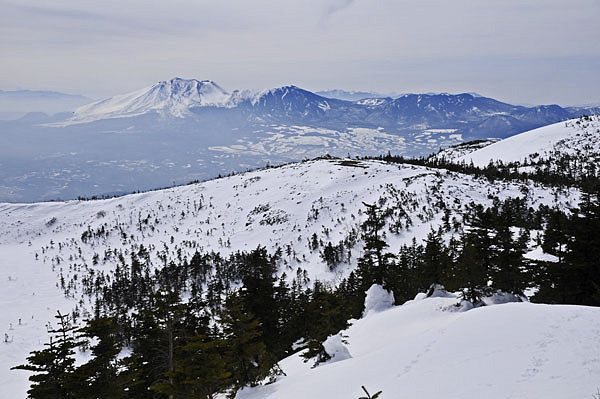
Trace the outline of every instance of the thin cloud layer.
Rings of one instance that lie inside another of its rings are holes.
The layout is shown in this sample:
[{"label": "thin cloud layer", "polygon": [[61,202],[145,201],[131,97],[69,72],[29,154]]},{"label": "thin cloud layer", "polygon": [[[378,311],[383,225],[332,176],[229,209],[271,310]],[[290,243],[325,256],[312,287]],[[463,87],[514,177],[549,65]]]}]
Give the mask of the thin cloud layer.
[{"label": "thin cloud layer", "polygon": [[[282,2],[278,0],[237,1],[179,0],[168,2],[142,0],[72,1],[13,0],[0,2],[0,50],[4,56],[0,68],[0,89],[39,88],[76,92],[99,97],[135,89],[176,75],[215,80],[229,89],[270,87],[282,84],[297,84],[313,90],[332,88],[405,92],[446,91],[475,91],[513,101],[550,103],[597,102],[600,79],[588,73],[600,62],[600,25],[596,22],[600,12],[599,0],[548,0],[483,2],[476,0],[422,0],[418,2],[403,0],[299,0]],[[515,72],[515,63],[524,69]]]}]

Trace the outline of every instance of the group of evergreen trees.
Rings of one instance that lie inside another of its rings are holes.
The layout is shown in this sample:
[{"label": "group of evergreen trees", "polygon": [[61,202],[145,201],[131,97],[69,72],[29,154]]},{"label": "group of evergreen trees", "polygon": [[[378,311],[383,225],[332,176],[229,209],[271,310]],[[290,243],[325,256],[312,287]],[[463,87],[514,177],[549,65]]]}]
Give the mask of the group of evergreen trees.
[{"label": "group of evergreen trees", "polygon": [[[427,291],[431,284],[442,284],[450,291],[462,291],[462,297],[476,305],[482,303],[482,298],[499,291],[522,297],[528,288],[536,291],[531,300],[537,302],[574,304],[600,306],[600,264],[597,251],[600,246],[600,186],[595,186],[591,191],[584,191],[579,208],[564,210],[542,206],[536,210],[527,206],[524,198],[511,198],[501,201],[495,198],[491,207],[485,208],[481,205],[471,203],[463,215],[463,228],[458,235],[445,239],[445,233],[450,233],[451,227],[447,224],[429,233],[423,243],[413,242],[400,248],[398,253],[385,252],[386,243],[377,232],[385,222],[383,215],[377,215],[378,208],[369,204],[367,213],[368,218],[363,227],[365,231],[365,249],[358,263],[359,293],[373,283],[381,284],[395,293],[396,303],[413,298],[416,293]],[[545,253],[556,255],[556,261],[531,260],[525,257],[531,238],[531,230],[541,232],[537,238]]]},{"label": "group of evergreen trees", "polygon": [[[184,267],[167,265],[151,273],[136,253],[130,265],[117,273],[117,278],[102,288],[103,298],[98,298],[95,311],[81,328],[74,327],[72,315],[58,315],[60,328],[50,331],[50,341],[43,350],[32,352],[27,364],[15,367],[34,372],[29,397],[34,398],[213,398],[219,393],[227,393],[232,397],[240,387],[255,384],[279,372],[277,361],[293,352],[295,342],[302,340],[300,346],[321,349],[320,344],[327,336],[346,327],[349,312],[341,294],[318,281],[310,288],[288,283],[286,275],[277,278],[276,257],[268,254],[263,246],[248,253],[241,253],[226,259],[218,258],[221,267],[235,275],[227,284],[227,289],[220,287],[218,301],[200,284],[191,286],[189,278],[203,279],[203,274],[190,272],[196,268],[202,269],[203,262],[217,258],[197,255]],[[96,343],[91,347],[91,361],[75,368],[74,354],[77,347],[86,347],[88,341]],[[125,358],[118,356],[125,347],[129,353]]]},{"label": "group of evergreen trees", "polygon": [[543,251],[556,256],[556,261],[540,263],[539,278],[539,290],[534,298],[540,302],[578,304],[583,305],[600,306],[600,258],[598,252],[600,245],[600,185],[591,190],[583,193],[579,208],[573,209],[568,213],[556,208],[550,209],[542,244]]}]

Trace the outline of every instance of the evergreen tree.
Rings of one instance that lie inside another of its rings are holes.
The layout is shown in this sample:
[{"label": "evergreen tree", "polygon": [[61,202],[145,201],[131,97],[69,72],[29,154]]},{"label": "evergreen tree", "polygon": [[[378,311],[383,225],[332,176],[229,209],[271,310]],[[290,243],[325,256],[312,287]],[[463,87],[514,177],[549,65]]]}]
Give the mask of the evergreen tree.
[{"label": "evergreen tree", "polygon": [[362,257],[358,259],[358,274],[361,281],[362,287],[365,291],[373,284],[383,284],[386,273],[394,256],[392,254],[383,252],[389,246],[384,239],[382,230],[385,225],[385,218],[380,208],[375,204],[368,204],[363,202],[366,208],[367,219],[362,225],[364,245]]},{"label": "evergreen tree", "polygon": [[177,293],[170,291],[159,291],[150,299],[151,307],[141,311],[136,315],[136,334],[132,354],[123,361],[127,371],[124,375],[125,384],[129,397],[168,398],[175,398],[177,388],[172,374],[177,366],[176,361],[178,356],[178,352],[185,343],[185,329],[183,320],[184,308]]},{"label": "evergreen tree", "polygon": [[38,351],[34,351],[27,358],[28,364],[11,368],[34,372],[35,374],[28,378],[33,383],[28,391],[28,398],[35,399],[65,399],[78,398],[75,394],[81,387],[80,383],[74,377],[75,366],[74,350],[80,343],[73,334],[77,328],[73,326],[67,315],[62,315],[58,310],[56,317],[59,327],[48,331],[50,335],[49,343],[44,344],[47,348]]},{"label": "evergreen tree", "polygon": [[527,262],[523,256],[527,249],[527,245],[529,240],[529,232],[525,229],[515,238],[511,229],[515,225],[515,220],[513,216],[513,209],[509,206],[503,206],[494,227],[495,232],[494,239],[494,243],[490,273],[493,288],[501,291],[523,296],[524,291],[530,284],[530,279],[527,270]]},{"label": "evergreen tree", "polygon": [[425,244],[423,252],[422,261],[420,268],[419,290],[427,289],[432,284],[443,284],[451,267],[451,259],[443,240],[441,229],[436,232],[432,229],[428,234],[425,240]]},{"label": "evergreen tree", "polygon": [[307,350],[302,356],[306,360],[316,358],[317,363],[328,360],[331,357],[326,353],[322,343],[329,336],[347,328],[351,309],[346,299],[338,292],[331,292],[321,282],[315,281],[311,299],[305,317],[308,322],[306,330]]},{"label": "evergreen tree", "polygon": [[275,286],[277,266],[273,258],[267,253],[266,248],[259,246],[247,255],[243,266],[242,277],[242,288],[240,291],[240,296],[243,302],[243,310],[257,319],[261,330],[261,334],[269,352],[280,354],[285,349],[280,346],[278,330],[279,320],[275,297]]},{"label": "evergreen tree", "polygon": [[401,303],[413,298],[420,291],[427,289],[429,283],[423,283],[422,273],[423,269],[423,257],[424,249],[422,245],[416,243],[416,239],[413,239],[410,246],[403,245],[397,254],[395,262],[390,263],[386,274],[384,287],[388,290],[393,292],[396,303]]},{"label": "evergreen tree", "polygon": [[481,305],[483,297],[489,294],[488,281],[489,257],[485,256],[489,247],[485,238],[481,236],[482,231],[465,233],[461,238],[461,249],[457,261],[454,278],[456,279],[454,283],[462,289],[462,298],[476,305]]},{"label": "evergreen tree", "polygon": [[266,346],[262,338],[262,332],[259,326],[259,322],[252,314],[245,311],[243,307],[243,299],[237,294],[232,294],[227,299],[221,315],[221,323],[223,331],[223,338],[227,344],[225,356],[226,362],[231,373],[231,383],[235,391],[247,385],[254,385],[268,376],[274,361],[272,357],[268,354]]},{"label": "evergreen tree", "polygon": [[558,262],[542,262],[538,279],[541,287],[532,300],[554,303],[563,303],[596,306],[600,305],[600,267],[597,250],[600,246],[600,195],[600,186],[595,186],[583,192],[580,204],[578,209],[572,209],[570,217],[557,210],[550,213],[544,234],[544,248],[548,248],[550,252],[558,257]]},{"label": "evergreen tree", "polygon": [[79,382],[81,388],[75,396],[79,399],[96,399],[105,398],[118,399],[124,397],[124,393],[122,388],[119,383],[119,369],[117,357],[120,352],[121,348],[118,337],[118,327],[113,318],[105,317],[103,318],[88,320],[86,326],[79,330],[83,337],[97,342],[91,348],[92,359],[86,363],[77,368],[74,374],[74,378]]},{"label": "evergreen tree", "polygon": [[226,392],[231,384],[231,373],[228,369],[225,356],[225,341],[217,338],[211,338],[205,335],[200,334],[190,338],[187,344],[182,347],[178,367],[173,371],[168,373],[175,385],[173,391],[178,392],[177,397],[193,399],[214,399],[218,394]]}]

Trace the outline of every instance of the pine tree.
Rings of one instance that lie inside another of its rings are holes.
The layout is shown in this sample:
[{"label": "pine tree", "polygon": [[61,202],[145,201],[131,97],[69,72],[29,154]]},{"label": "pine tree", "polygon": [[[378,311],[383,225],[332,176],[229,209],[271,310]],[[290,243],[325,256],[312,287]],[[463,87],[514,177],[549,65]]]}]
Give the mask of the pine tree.
[{"label": "pine tree", "polygon": [[532,300],[554,303],[563,303],[596,306],[600,305],[600,268],[597,251],[600,245],[600,187],[586,187],[587,191],[583,191],[579,208],[572,209],[570,217],[556,209],[550,215],[544,233],[544,247],[559,258],[557,262],[548,262],[542,263],[538,279],[541,287]]},{"label": "pine tree", "polygon": [[259,246],[245,257],[245,262],[242,277],[242,288],[240,291],[240,296],[243,302],[243,307],[244,311],[252,315],[257,319],[263,340],[267,345],[267,350],[271,353],[281,354],[283,350],[279,344],[278,323],[279,319],[275,297],[275,286],[277,266],[273,258],[267,253],[266,248]]},{"label": "pine tree", "polygon": [[185,343],[184,308],[177,293],[170,291],[159,291],[150,300],[151,305],[148,309],[142,310],[136,315],[136,334],[131,355],[123,360],[127,371],[123,376],[128,395],[132,398],[142,397],[155,398],[174,398],[177,388],[172,374],[177,366],[176,361],[178,356],[178,352]]},{"label": "pine tree", "polygon": [[351,309],[346,298],[342,297],[341,292],[332,292],[324,285],[320,282],[316,281],[313,288],[312,297],[307,309],[305,317],[309,324],[306,329],[307,351],[301,356],[306,360],[316,357],[316,362],[319,363],[327,360],[331,357],[326,353],[322,344],[328,336],[336,333],[347,328],[350,315]]},{"label": "pine tree", "polygon": [[178,393],[177,397],[193,399],[214,399],[216,395],[227,391],[231,384],[231,373],[227,368],[225,349],[226,342],[217,338],[211,338],[202,334],[190,337],[186,345],[182,347],[177,367],[168,373],[176,388],[172,390]]},{"label": "pine tree", "polygon": [[243,307],[243,299],[237,294],[232,294],[226,300],[225,306],[220,315],[223,332],[222,338],[227,344],[225,358],[231,374],[231,383],[235,391],[247,385],[255,385],[261,380],[267,377],[274,361],[267,351],[267,347],[263,341],[262,333],[258,321],[253,314],[246,312]]},{"label": "pine tree", "polygon": [[388,245],[383,238],[383,234],[382,230],[385,225],[385,218],[379,207],[375,204],[368,204],[363,202],[366,208],[367,219],[362,225],[364,245],[362,257],[358,259],[358,273],[362,286],[365,291],[373,284],[384,284],[384,277],[393,257],[391,253],[385,253],[384,250]]},{"label": "pine tree", "polygon": [[396,303],[402,303],[407,300],[414,298],[415,294],[428,288],[428,283],[422,283],[423,279],[421,276],[423,269],[423,259],[424,249],[422,245],[416,243],[416,239],[413,239],[410,246],[404,245],[400,248],[395,261],[390,263],[384,279],[384,287],[393,292]]},{"label": "pine tree", "polygon": [[117,357],[120,352],[121,348],[118,337],[118,327],[115,322],[115,318],[105,317],[96,319],[88,320],[86,326],[79,330],[83,337],[95,341],[95,345],[91,347],[92,359],[76,369],[74,376],[81,384],[81,388],[76,397],[79,399],[87,399],[106,398],[117,399],[125,397],[123,390],[119,383],[119,368]]},{"label": "pine tree", "polygon": [[427,289],[432,284],[443,284],[450,269],[451,265],[451,260],[446,247],[444,243],[441,230],[435,231],[432,229],[428,234],[425,240],[425,244],[419,272],[420,279],[419,286],[419,290]]},{"label": "pine tree", "polygon": [[510,206],[503,206],[494,227],[494,244],[491,263],[490,274],[493,288],[501,291],[523,296],[524,290],[530,285],[530,281],[527,271],[527,262],[523,256],[527,249],[527,244],[529,240],[529,232],[525,229],[515,238],[511,229],[515,223],[513,215],[513,211]]},{"label": "pine tree", "polygon": [[35,399],[67,399],[76,398],[75,394],[81,387],[79,383],[74,377],[75,366],[74,349],[81,344],[72,333],[78,328],[71,324],[68,315],[63,315],[57,310],[58,328],[49,330],[50,338],[49,342],[44,345],[48,348],[32,352],[27,358],[28,364],[16,366],[10,369],[26,370],[36,373],[28,378],[32,383],[28,393],[28,398]]},{"label": "pine tree", "polygon": [[484,296],[488,295],[490,291],[488,287],[489,256],[486,256],[489,246],[487,246],[486,241],[481,235],[484,231],[465,233],[460,239],[462,245],[455,269],[455,284],[461,288],[462,292],[462,298],[476,305],[480,305]]}]

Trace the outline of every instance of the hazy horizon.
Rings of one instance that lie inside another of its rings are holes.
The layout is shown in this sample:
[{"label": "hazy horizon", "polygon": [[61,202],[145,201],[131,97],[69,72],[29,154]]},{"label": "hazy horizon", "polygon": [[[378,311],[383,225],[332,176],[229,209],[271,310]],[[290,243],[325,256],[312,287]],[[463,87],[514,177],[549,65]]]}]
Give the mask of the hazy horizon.
[{"label": "hazy horizon", "polygon": [[293,84],[311,91],[338,89],[387,93],[474,92],[510,103],[577,105],[600,102],[600,27],[596,18],[600,13],[600,0],[545,0],[492,2],[427,0],[417,3],[389,0],[312,0],[281,2],[262,0],[250,3],[181,0],[167,4],[137,0],[99,3],[85,0],[75,3],[60,0],[50,4],[37,0],[1,0],[3,12],[0,18],[0,50],[4,55],[0,70],[0,90],[51,90],[99,99],[136,90],[173,77],[213,80],[227,90],[267,88]]}]

